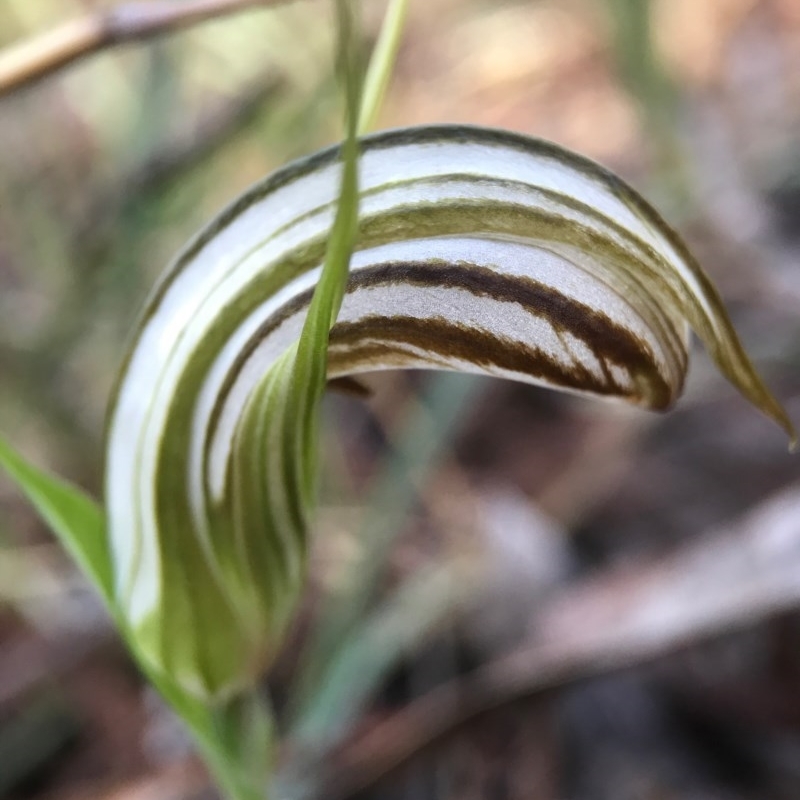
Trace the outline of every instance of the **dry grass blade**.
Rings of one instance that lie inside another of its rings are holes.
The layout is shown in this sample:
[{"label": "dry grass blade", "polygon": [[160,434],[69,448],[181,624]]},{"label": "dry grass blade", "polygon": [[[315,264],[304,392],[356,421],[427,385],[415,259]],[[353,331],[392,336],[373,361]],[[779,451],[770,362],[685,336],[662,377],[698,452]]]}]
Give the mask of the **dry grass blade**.
[{"label": "dry grass blade", "polygon": [[290,2],[287,0],[190,0],[182,3],[170,2],[132,3],[119,6],[106,12],[87,16],[69,21],[51,31],[8,48],[0,54],[0,97],[49,75],[80,59],[117,45],[139,41],[175,32],[184,28],[217,18],[260,7],[266,8]]}]

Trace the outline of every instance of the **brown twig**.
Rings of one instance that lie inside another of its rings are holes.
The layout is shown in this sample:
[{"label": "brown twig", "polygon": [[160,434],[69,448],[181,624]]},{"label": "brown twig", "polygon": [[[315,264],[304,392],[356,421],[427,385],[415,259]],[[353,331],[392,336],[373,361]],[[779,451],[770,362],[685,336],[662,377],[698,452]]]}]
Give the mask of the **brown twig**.
[{"label": "brown twig", "polygon": [[800,488],[796,487],[768,501],[731,529],[690,544],[671,558],[590,579],[566,590],[537,614],[534,640],[514,653],[490,663],[465,678],[439,687],[326,758],[313,800],[348,800],[449,738],[465,726],[500,707],[530,699],[574,681],[640,665],[719,633],[751,625],[768,617],[800,606]]},{"label": "brown twig", "polygon": [[290,0],[186,0],[186,2],[155,2],[126,4],[97,15],[90,15],[67,22],[49,32],[12,46],[0,53],[0,97],[49,75],[80,59],[119,44],[140,41],[174,32],[205,21],[259,7],[269,7],[285,3]]}]

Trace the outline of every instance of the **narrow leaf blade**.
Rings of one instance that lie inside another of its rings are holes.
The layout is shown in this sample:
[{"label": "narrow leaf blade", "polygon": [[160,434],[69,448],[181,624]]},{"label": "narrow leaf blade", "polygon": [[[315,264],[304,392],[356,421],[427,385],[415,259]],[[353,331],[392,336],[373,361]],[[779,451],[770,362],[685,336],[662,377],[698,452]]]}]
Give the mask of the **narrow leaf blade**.
[{"label": "narrow leaf blade", "polygon": [[103,513],[98,503],[77,487],[62,479],[51,475],[29,463],[0,436],[0,464],[29,500],[41,516],[99,591],[107,603],[112,604],[112,580]]}]

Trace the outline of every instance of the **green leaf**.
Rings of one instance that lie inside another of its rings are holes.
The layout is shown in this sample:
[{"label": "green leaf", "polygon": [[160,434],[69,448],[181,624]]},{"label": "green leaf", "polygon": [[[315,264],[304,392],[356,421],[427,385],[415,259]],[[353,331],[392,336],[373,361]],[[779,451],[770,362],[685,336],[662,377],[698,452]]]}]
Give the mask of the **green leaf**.
[{"label": "green leaf", "polygon": [[64,480],[50,475],[29,463],[0,436],[0,464],[32,503],[40,515],[88,577],[109,605],[113,605],[112,573],[110,567],[103,513],[99,505],[83,491]]}]

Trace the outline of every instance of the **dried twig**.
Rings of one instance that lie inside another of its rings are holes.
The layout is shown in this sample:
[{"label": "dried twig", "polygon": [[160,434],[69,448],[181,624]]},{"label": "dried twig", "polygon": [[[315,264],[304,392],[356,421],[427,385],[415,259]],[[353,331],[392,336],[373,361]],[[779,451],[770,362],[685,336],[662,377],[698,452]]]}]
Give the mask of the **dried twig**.
[{"label": "dried twig", "polygon": [[164,2],[130,3],[100,14],[90,15],[67,22],[51,31],[8,48],[0,54],[0,97],[53,73],[75,61],[119,44],[140,41],[174,32],[205,21],[259,7],[269,7],[285,3],[290,0],[187,0],[183,2]]},{"label": "dried twig", "polygon": [[721,632],[752,625],[772,615],[800,606],[800,489],[794,488],[763,504],[740,523],[723,532],[693,543],[671,558],[648,565],[633,566],[615,574],[606,574],[566,590],[536,616],[534,641],[510,655],[490,663],[468,677],[436,689],[333,754],[319,782],[318,800],[346,800],[366,789],[486,713],[578,680],[641,664]]}]

